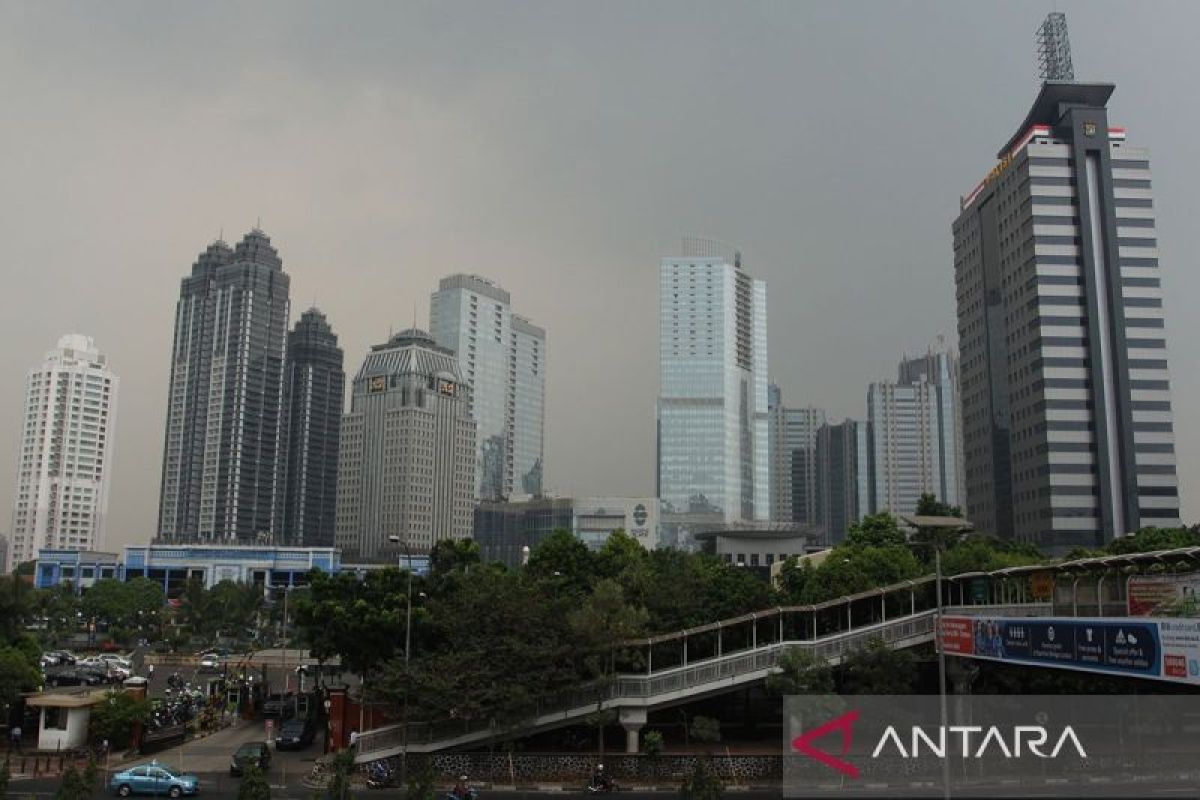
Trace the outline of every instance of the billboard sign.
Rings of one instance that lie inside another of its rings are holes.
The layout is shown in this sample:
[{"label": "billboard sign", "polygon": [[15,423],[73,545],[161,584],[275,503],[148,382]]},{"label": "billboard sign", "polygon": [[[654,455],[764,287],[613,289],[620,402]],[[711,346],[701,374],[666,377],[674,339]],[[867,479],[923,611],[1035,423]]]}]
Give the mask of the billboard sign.
[{"label": "billboard sign", "polygon": [[1197,591],[1200,587],[1200,573],[1178,574],[1132,575],[1127,582],[1127,607],[1129,616],[1186,617],[1200,616]]},{"label": "billboard sign", "polygon": [[[1149,678],[1164,676],[1164,646],[1161,640],[1160,622],[1155,620],[1122,618],[1100,619],[945,617],[942,622],[940,644],[945,653],[1007,662],[1065,668]],[[1200,622],[1195,629],[1171,631],[1174,671],[1178,672],[1178,657],[1193,658],[1200,673]],[[1200,674],[1193,681],[1200,683]]]}]

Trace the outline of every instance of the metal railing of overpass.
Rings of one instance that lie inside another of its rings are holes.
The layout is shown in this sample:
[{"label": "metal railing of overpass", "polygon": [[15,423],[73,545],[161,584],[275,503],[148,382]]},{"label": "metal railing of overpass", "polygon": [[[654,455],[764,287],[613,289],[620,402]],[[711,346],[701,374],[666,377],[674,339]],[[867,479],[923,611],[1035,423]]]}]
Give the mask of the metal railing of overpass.
[{"label": "metal railing of overpass", "polygon": [[[488,720],[452,720],[389,725],[364,732],[358,737],[356,759],[359,763],[398,754],[402,748],[424,752],[567,724],[602,709],[668,705],[759,680],[774,670],[783,651],[799,647],[832,664],[877,637],[892,646],[906,647],[934,640],[936,585],[932,575],[811,605],[779,607],[669,633],[625,642],[622,649],[636,653],[637,665],[605,685],[579,688],[540,697],[523,722],[500,729]],[[1200,547],[1193,547],[958,574],[942,578],[946,615],[1051,616],[1064,614],[1057,586],[1054,599],[1034,598],[1030,581],[1040,571],[1071,578],[1073,616],[1124,614],[1124,602],[1104,604],[1102,586],[1115,573],[1180,568],[1195,570],[1200,566]],[[1102,600],[1090,604],[1080,600],[1079,585],[1089,574],[1095,578],[1095,595]],[[969,581],[986,581],[983,598],[968,597]]]},{"label": "metal railing of overpass", "polygon": [[[1048,564],[1034,564],[989,571],[968,572],[946,577],[944,590],[947,604],[963,608],[972,608],[982,605],[1008,605],[1027,606],[1051,601],[1054,615],[1063,616],[1119,616],[1127,612],[1128,578],[1150,572],[1194,572],[1200,569],[1200,546],[1175,549],[1090,557]],[[1032,578],[1038,573],[1051,573],[1054,577],[1050,596],[1034,597]]]},{"label": "metal railing of overpass", "polygon": [[762,679],[775,670],[781,655],[792,648],[806,651],[833,665],[876,638],[897,649],[933,641],[936,614],[934,578],[925,577],[812,605],[775,608],[659,636],[626,641],[621,648],[627,662],[645,665],[617,675],[612,681],[539,697],[520,723],[499,728],[491,720],[452,720],[388,725],[361,733],[357,738],[355,761],[361,763],[397,755],[403,750],[425,752],[484,741],[491,737],[518,735],[569,723],[606,709],[661,707],[732,689]]}]

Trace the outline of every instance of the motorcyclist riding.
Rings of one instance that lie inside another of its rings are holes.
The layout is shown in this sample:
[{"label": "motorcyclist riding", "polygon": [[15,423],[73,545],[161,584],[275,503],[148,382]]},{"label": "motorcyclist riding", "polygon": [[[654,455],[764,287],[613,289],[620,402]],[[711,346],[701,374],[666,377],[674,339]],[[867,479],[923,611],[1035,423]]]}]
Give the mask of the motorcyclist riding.
[{"label": "motorcyclist riding", "polygon": [[597,765],[588,787],[596,791],[611,791],[612,787],[612,783],[611,779],[604,771],[604,766],[602,763]]},{"label": "motorcyclist riding", "polygon": [[466,775],[461,775],[456,783],[450,792],[449,797],[455,800],[472,800],[475,796],[474,790],[467,784],[468,778]]}]

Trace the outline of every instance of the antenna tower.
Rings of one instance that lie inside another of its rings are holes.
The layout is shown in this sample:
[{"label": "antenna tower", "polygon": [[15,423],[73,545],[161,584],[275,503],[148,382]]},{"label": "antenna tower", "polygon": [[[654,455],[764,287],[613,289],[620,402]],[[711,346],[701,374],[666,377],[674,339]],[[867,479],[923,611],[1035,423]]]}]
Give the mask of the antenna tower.
[{"label": "antenna tower", "polygon": [[1074,82],[1075,78],[1072,61],[1065,12],[1050,12],[1037,31],[1039,73],[1041,81],[1059,81]]}]

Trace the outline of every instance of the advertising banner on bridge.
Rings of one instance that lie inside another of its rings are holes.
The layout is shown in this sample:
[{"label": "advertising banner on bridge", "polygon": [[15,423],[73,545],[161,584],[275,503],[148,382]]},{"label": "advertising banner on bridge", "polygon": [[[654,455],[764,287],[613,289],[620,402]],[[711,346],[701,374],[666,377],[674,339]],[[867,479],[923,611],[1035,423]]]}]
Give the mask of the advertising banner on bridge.
[{"label": "advertising banner on bridge", "polygon": [[1200,605],[1197,591],[1200,587],[1200,574],[1190,573],[1181,575],[1163,574],[1131,576],[1128,580],[1127,606],[1129,616],[1184,617],[1200,617]]},{"label": "advertising banner on bridge", "polygon": [[1171,619],[1158,621],[1163,654],[1162,677],[1167,680],[1196,684],[1200,684],[1200,620],[1192,619]]},{"label": "advertising banner on bridge", "polygon": [[[1104,619],[945,617],[938,640],[945,653],[1001,661],[1152,678],[1164,678],[1200,683],[1200,675],[1192,676],[1187,659],[1193,659],[1200,673],[1200,627],[1186,630],[1181,627],[1170,631],[1171,661],[1165,661],[1160,620],[1122,618]],[[1184,674],[1179,676],[1181,656]],[[1164,667],[1171,663],[1170,672]]]}]

